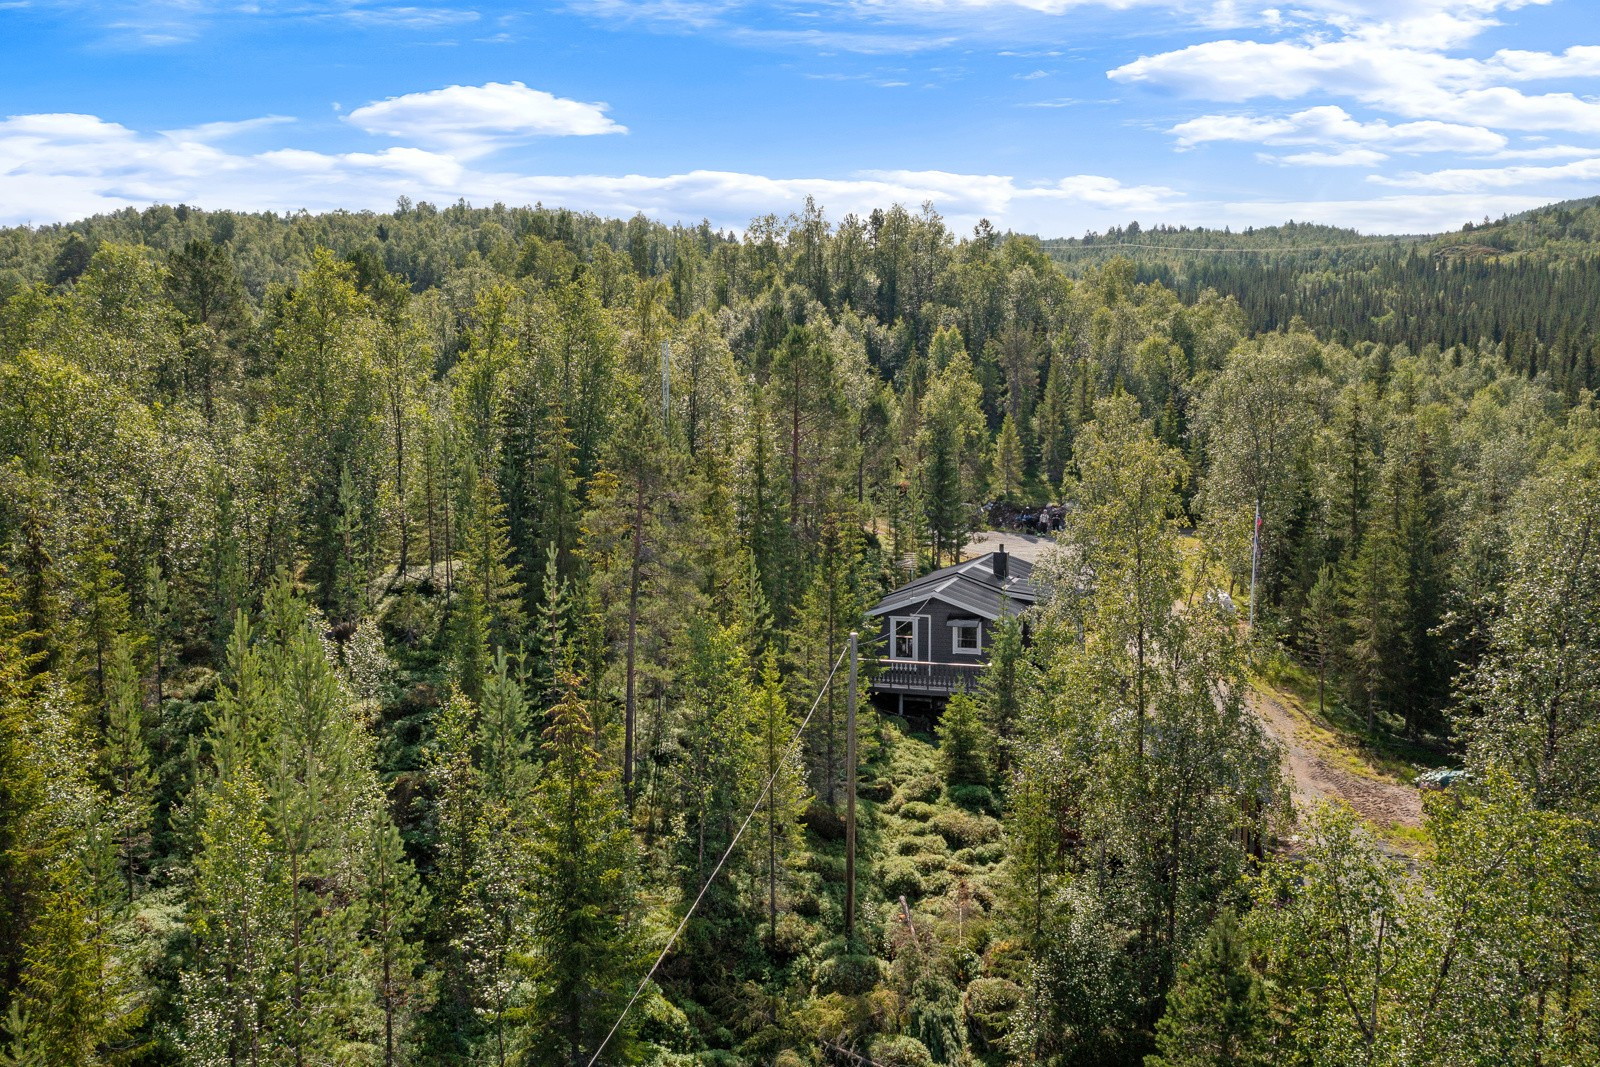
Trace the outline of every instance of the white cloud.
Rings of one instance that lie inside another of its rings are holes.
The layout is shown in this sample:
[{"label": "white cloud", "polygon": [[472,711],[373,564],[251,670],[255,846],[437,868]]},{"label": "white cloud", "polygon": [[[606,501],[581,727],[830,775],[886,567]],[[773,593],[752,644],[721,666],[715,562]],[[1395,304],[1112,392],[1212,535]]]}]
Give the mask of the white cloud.
[{"label": "white cloud", "polygon": [[1413,188],[1455,192],[1500,189],[1539,185],[1549,187],[1554,183],[1592,183],[1600,180],[1600,158],[1589,158],[1552,166],[1517,165],[1499,168],[1451,168],[1425,172],[1409,172],[1396,176],[1371,175],[1367,181],[1392,187]]},{"label": "white cloud", "polygon": [[1360,122],[1339,106],[1325,105],[1282,116],[1205,115],[1179,124],[1171,129],[1180,148],[1218,141],[1237,141],[1275,145],[1376,145],[1401,152],[1457,152],[1486,153],[1505,148],[1507,137],[1481,126],[1428,120],[1397,124],[1379,120]]},{"label": "white cloud", "polygon": [[291,116],[271,115],[238,121],[221,121],[206,123],[182,129],[163,131],[165,136],[178,141],[194,141],[205,143],[232,137],[253,131],[295,122]]},{"label": "white cloud", "polygon": [[[669,221],[709,219],[718,226],[740,228],[758,214],[795,210],[811,195],[835,217],[895,203],[914,205],[931,200],[959,233],[986,216],[998,226],[1047,235],[1073,234],[1138,219],[1145,224],[1268,225],[1294,218],[1354,226],[1369,232],[1419,232],[1458,228],[1464,220],[1528,209],[1553,198],[1535,191],[1513,194],[1480,191],[1490,183],[1479,177],[1474,191],[1439,195],[1402,192],[1365,199],[1310,201],[1192,199],[1174,188],[1085,173],[1040,183],[1006,175],[894,170],[866,171],[839,177],[780,177],[706,169],[663,175],[534,175],[479,169],[452,153],[400,146],[373,152],[330,153],[287,147],[256,153],[234,152],[197,140],[135,131],[88,114],[22,115],[0,121],[0,223],[45,223],[157,202],[252,210],[387,210],[401,194],[417,200],[552,204],[624,218],[636,212]],[[1569,167],[1521,169],[1521,178],[1573,181],[1580,173]]]},{"label": "white cloud", "polygon": [[1280,156],[1262,155],[1263,161],[1295,166],[1348,167],[1375,167],[1389,158],[1385,153],[1365,148],[1349,148],[1333,152],[1313,151],[1289,154]]},{"label": "white cloud", "polygon": [[628,132],[606,114],[608,104],[573,101],[519,83],[490,83],[480,86],[457,85],[431,91],[408,94],[365,105],[346,116],[348,122],[370,133],[389,135],[445,147],[463,156],[480,155],[505,145],[541,136],[584,136]]}]

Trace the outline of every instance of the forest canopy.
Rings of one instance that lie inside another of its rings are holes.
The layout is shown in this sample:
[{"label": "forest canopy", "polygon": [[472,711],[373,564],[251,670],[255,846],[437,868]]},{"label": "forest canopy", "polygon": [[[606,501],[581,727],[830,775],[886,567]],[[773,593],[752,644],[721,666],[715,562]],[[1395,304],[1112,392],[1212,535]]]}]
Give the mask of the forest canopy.
[{"label": "forest canopy", "polygon": [[[1439,237],[1379,241],[1308,225],[1247,234],[1127,230],[1061,243],[993,230],[953,235],[930,205],[831,220],[816,206],[733,233],[545,209],[402,203],[391,214],[247,214],[162,206],[0,236],[0,1064],[852,1065],[1597,1064],[1600,1051],[1600,370],[1600,207],[1581,201]],[[857,631],[871,680],[881,594],[963,555],[973,534],[1055,503],[1065,528],[1037,566],[1042,603],[998,625],[979,684],[924,719],[862,701],[857,775],[846,763],[846,691],[828,681]],[[1301,685],[1307,722],[1342,731],[1385,767],[1464,769],[1417,826],[1383,825],[1295,796],[1257,696],[1284,678]],[[844,818],[858,796],[857,924],[846,936]]]}]

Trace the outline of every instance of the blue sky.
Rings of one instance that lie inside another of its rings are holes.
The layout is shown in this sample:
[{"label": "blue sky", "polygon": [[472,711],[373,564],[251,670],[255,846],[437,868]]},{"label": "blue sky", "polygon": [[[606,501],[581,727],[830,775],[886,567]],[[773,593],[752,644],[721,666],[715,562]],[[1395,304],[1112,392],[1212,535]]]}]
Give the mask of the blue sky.
[{"label": "blue sky", "polygon": [[1247,226],[1299,219],[1350,225],[1369,232],[1423,232],[1600,190],[1600,2],[1591,0],[1182,0],[576,0],[520,4],[474,0],[0,0],[7,64],[0,68],[0,223],[45,223],[151,201],[246,209],[388,209],[397,197],[554,205],[739,228],[762,212],[790,213],[810,194],[833,215],[929,199],[960,230],[986,216],[999,226],[1056,237],[1128,222]]}]

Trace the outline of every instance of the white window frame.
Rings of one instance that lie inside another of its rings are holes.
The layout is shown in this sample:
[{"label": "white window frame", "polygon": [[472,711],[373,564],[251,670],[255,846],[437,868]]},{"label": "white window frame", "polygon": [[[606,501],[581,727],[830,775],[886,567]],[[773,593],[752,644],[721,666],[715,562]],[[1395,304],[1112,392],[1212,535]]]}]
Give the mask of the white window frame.
[{"label": "white window frame", "polygon": [[[951,650],[953,655],[966,655],[977,656],[982,655],[982,627],[981,620],[954,620],[949,623],[951,634]],[[962,648],[959,643],[958,631],[972,629],[976,635],[976,648]]]},{"label": "white window frame", "polygon": [[[919,658],[917,654],[920,647],[920,632],[919,617],[914,615],[889,616],[889,659],[908,662],[916,662]],[[898,626],[902,622],[910,623],[911,628],[912,654],[908,657],[899,655],[897,645],[899,637]]]}]

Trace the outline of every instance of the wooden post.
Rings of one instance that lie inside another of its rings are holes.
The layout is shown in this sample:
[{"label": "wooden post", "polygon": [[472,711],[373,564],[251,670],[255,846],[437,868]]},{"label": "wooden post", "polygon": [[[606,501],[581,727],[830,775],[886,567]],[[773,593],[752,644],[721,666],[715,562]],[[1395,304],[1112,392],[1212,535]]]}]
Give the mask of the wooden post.
[{"label": "wooden post", "polygon": [[855,860],[856,854],[856,813],[857,745],[856,722],[858,666],[858,634],[852,631],[849,638],[850,660],[849,687],[847,708],[846,771],[847,775],[845,936],[848,943],[853,937],[855,922],[856,900]]}]

